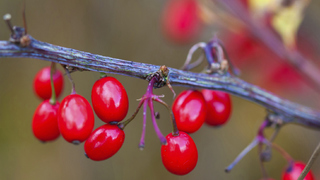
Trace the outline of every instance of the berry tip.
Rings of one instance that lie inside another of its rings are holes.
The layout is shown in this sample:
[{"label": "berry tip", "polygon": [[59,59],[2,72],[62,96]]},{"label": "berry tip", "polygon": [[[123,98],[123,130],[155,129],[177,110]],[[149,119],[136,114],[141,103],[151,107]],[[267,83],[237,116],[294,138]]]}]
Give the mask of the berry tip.
[{"label": "berry tip", "polygon": [[79,145],[81,142],[77,140],[75,140],[71,142],[75,145]]}]

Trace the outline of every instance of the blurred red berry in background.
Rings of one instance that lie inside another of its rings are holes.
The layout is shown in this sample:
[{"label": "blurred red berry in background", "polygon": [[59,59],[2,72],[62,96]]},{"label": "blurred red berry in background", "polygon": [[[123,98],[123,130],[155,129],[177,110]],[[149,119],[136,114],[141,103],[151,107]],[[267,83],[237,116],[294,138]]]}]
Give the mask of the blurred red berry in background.
[{"label": "blurred red berry in background", "polygon": [[198,4],[196,0],[168,0],[163,10],[162,19],[162,29],[164,34],[167,39],[175,43],[180,44],[185,44],[191,42],[196,39],[196,37],[200,35],[200,32],[202,28],[202,23],[199,17],[199,11]]}]

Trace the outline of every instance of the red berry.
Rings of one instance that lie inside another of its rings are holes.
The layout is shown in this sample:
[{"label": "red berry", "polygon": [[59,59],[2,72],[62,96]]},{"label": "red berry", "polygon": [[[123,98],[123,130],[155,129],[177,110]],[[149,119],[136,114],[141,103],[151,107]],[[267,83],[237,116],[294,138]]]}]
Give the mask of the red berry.
[{"label": "red berry", "polygon": [[116,121],[118,122],[124,119],[128,111],[128,97],[125,89],[122,85],[116,78],[112,77],[105,77],[96,81],[94,85],[93,85],[91,97],[92,101],[93,108],[98,117],[103,121],[107,123],[109,122]]},{"label": "red berry", "polygon": [[232,107],[230,95],[224,92],[205,89],[201,91],[206,102],[207,110],[206,118],[205,122],[209,125],[213,126],[217,126],[225,124],[228,120],[230,116],[231,112],[231,105]]},{"label": "red berry", "polygon": [[198,36],[202,26],[201,21],[198,15],[199,11],[197,1],[195,0],[168,0],[163,12],[162,19],[162,28],[164,33],[168,39],[176,43],[183,44],[187,43],[193,40]]},{"label": "red berry", "polygon": [[45,100],[38,106],[34,114],[32,124],[32,129],[35,136],[37,138],[41,141],[45,142],[54,140],[59,137],[60,133],[58,125],[58,117],[59,101],[58,103],[57,101],[55,105],[50,104],[49,100]]},{"label": "red berry", "polygon": [[[33,86],[35,93],[41,98],[45,100],[48,99],[50,99],[52,93],[51,91],[50,72],[51,71],[50,67],[46,67],[42,69],[36,74],[36,75],[34,79]],[[53,78],[56,95],[57,97],[61,94],[64,84],[63,76],[61,72],[58,70],[57,69],[53,75]]]},{"label": "red berry", "polygon": [[195,167],[197,163],[198,157],[198,152],[196,146],[194,142],[190,136],[184,132],[180,131],[178,136],[173,136],[172,133],[168,134],[166,137],[167,141],[167,145],[162,145],[161,149],[161,153],[162,161],[166,169],[170,172],[177,175],[183,175],[187,174],[192,171]]},{"label": "red berry", "polygon": [[109,158],[113,156],[121,147],[123,143],[125,138],[125,134],[123,130],[122,130],[116,125],[105,124],[96,129],[85,142],[84,147],[87,157],[93,160],[98,161],[104,160]]},{"label": "red berry", "polygon": [[78,144],[86,140],[90,135],[93,129],[94,125],[94,114],[92,109],[88,101],[83,97],[77,94],[71,94],[63,99],[60,106],[58,113],[58,123],[60,131],[65,140],[74,144]]},{"label": "red berry", "polygon": [[[299,176],[302,172],[304,168],[306,165],[302,162],[294,162],[294,164],[290,167],[285,170],[282,176],[282,180],[297,180]],[[311,171],[309,171],[309,172],[304,179],[305,180],[314,180],[314,179],[313,175]]]},{"label": "red berry", "polygon": [[175,100],[173,104],[172,109],[174,116],[176,120],[177,126],[179,130],[189,133],[192,133],[198,130],[203,124],[205,120],[207,112],[207,109],[205,100],[203,96],[200,91],[194,90],[186,90],[179,94],[177,98]]}]

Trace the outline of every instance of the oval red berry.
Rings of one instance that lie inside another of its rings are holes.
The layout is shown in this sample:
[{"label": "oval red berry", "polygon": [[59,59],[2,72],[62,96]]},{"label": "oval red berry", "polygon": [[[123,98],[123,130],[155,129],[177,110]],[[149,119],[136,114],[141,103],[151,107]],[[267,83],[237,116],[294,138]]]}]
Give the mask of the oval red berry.
[{"label": "oval red berry", "polygon": [[172,109],[174,116],[176,120],[177,126],[179,130],[189,133],[192,133],[198,130],[203,124],[205,120],[207,112],[207,109],[205,100],[201,92],[194,90],[186,90],[179,94],[177,98],[175,100],[173,104]]},{"label": "oval red berry", "polygon": [[82,142],[86,140],[90,135],[93,129],[94,125],[94,114],[92,109],[88,101],[83,97],[77,94],[73,94],[64,98],[61,103],[58,114],[58,123],[60,131],[64,139],[69,142],[77,144]]},{"label": "oval red berry", "polygon": [[54,140],[59,137],[60,133],[58,125],[58,116],[59,102],[55,102],[57,103],[55,105],[51,105],[49,101],[50,100],[45,100],[38,106],[34,114],[32,124],[32,128],[34,136],[41,141],[45,142]]},{"label": "oval red berry", "polygon": [[[51,71],[50,67],[46,67],[42,69],[36,74],[36,75],[34,79],[33,86],[33,88],[35,92],[40,98],[45,100],[51,98],[52,90],[51,91],[50,72]],[[53,79],[56,95],[58,98],[62,92],[64,84],[63,76],[61,72],[58,70],[57,69],[53,75]]]},{"label": "oval red berry", "polygon": [[91,96],[93,108],[98,117],[103,121],[107,123],[109,122],[116,121],[118,122],[124,119],[127,114],[129,105],[128,98],[125,88],[122,85],[116,78],[112,77],[105,77],[96,81],[94,85],[93,86]]},{"label": "oval red berry", "polygon": [[224,92],[220,91],[217,91],[205,89],[201,91],[206,102],[206,104],[208,111],[207,113],[205,122],[209,125],[214,126],[219,126],[225,124],[228,120],[230,116],[231,112],[231,107],[232,107],[230,95]]},{"label": "oval red berry", "polygon": [[198,157],[198,152],[195,144],[191,137],[187,134],[181,131],[180,131],[178,136],[173,136],[172,133],[168,134],[166,137],[167,141],[167,145],[162,145],[161,149],[161,153],[162,161],[166,169],[170,172],[177,175],[183,175],[187,174],[192,171],[195,167],[197,163]]},{"label": "oval red berry", "polygon": [[123,130],[122,130],[116,125],[104,124],[106,125],[101,126],[94,131],[86,141],[84,145],[84,147],[87,157],[93,160],[98,161],[104,160],[109,158],[119,151],[123,143],[125,138],[125,134]]}]

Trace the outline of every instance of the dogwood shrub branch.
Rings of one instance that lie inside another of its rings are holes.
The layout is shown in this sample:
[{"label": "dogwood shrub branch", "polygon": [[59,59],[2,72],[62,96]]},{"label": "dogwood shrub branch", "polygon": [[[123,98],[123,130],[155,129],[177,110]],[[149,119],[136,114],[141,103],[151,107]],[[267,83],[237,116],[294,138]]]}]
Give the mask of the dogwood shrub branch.
[{"label": "dogwood shrub branch", "polygon": [[[191,88],[201,88],[225,91],[229,93],[243,98],[261,105],[268,109],[269,114],[275,115],[279,119],[281,119],[283,124],[290,123],[294,123],[316,129],[320,129],[320,112],[311,109],[306,107],[281,98],[259,87],[246,82],[228,73],[223,75],[217,74],[212,75],[201,73],[190,72],[168,67],[169,71],[168,78],[172,86],[183,86]],[[156,65],[124,60],[110,57],[93,54],[69,48],[62,47],[39,41],[28,35],[30,39],[29,40],[26,47],[23,47],[21,42],[5,41],[0,41],[0,58],[13,57],[34,58],[59,63],[76,69],[77,70],[84,70],[123,75],[141,79],[147,80],[147,77],[159,70],[160,66]]]}]

